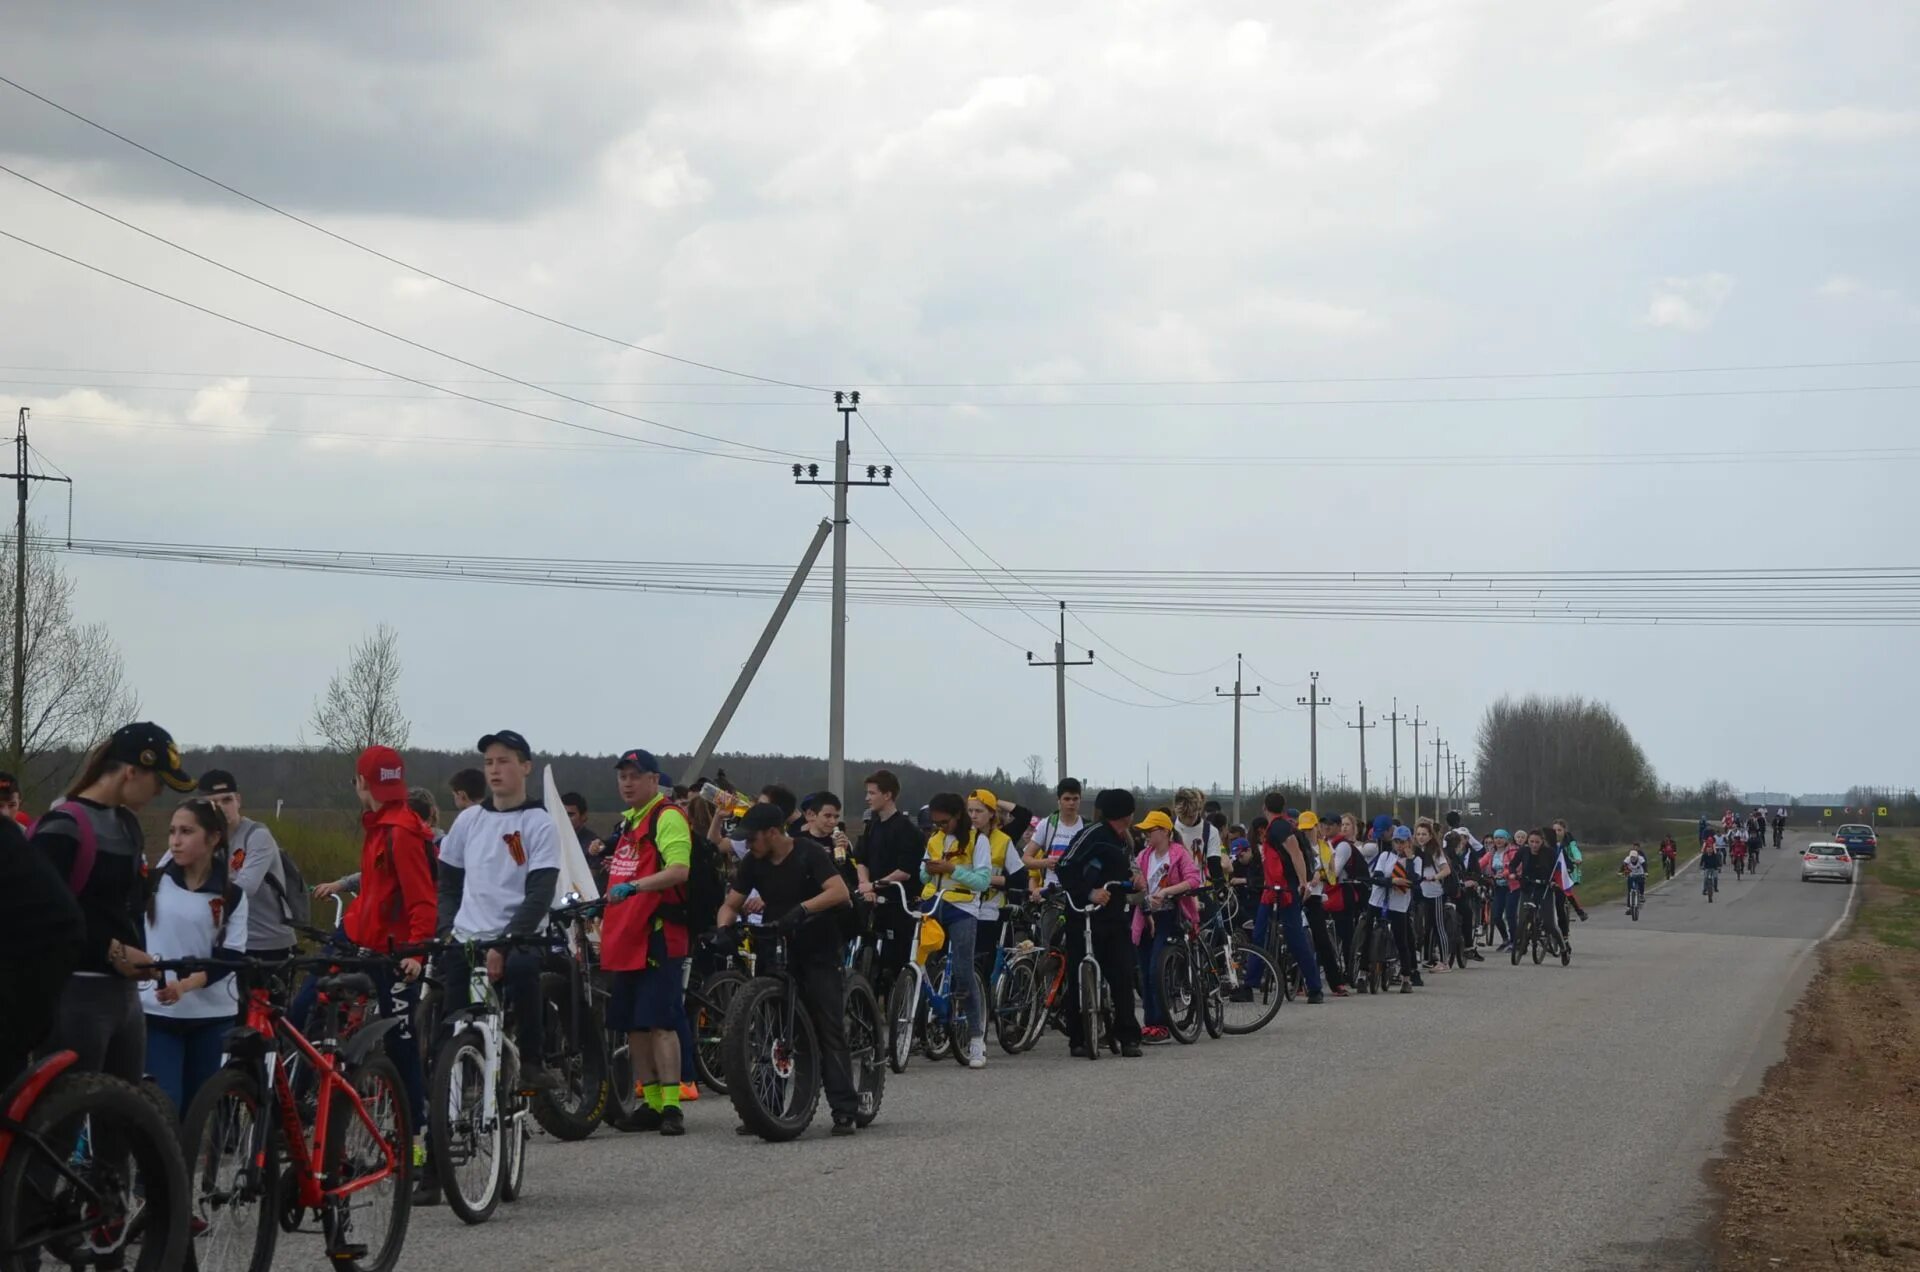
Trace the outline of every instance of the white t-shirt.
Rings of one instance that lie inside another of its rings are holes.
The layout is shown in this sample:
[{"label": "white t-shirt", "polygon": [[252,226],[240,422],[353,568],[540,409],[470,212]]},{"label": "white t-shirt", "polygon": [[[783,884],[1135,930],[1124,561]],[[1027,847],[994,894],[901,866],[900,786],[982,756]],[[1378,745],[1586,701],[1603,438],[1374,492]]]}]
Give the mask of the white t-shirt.
[{"label": "white t-shirt", "polygon": [[1420,890],[1423,897],[1435,900],[1443,895],[1444,889],[1440,879],[1437,864],[1423,859],[1420,862]]},{"label": "white t-shirt", "polygon": [[[1391,911],[1405,913],[1411,909],[1412,889],[1404,891],[1391,888],[1384,880],[1390,879],[1394,861],[1400,860],[1395,852],[1382,848],[1373,865],[1373,876],[1375,881],[1370,900],[1374,908],[1385,904]],[[1409,859],[1402,863],[1408,876],[1417,876],[1419,862]]]},{"label": "white t-shirt", "polygon": [[[246,950],[248,934],[248,904],[245,892],[234,880],[223,891],[217,887],[222,875],[214,870],[201,890],[187,889],[182,868],[170,862],[161,868],[161,877],[154,894],[153,914],[146,924],[146,950],[157,959],[203,958],[212,956],[216,948],[237,954]],[[155,983],[143,980],[139,989],[145,1014],[185,1020],[232,1018],[238,1011],[237,979],[230,974],[202,988],[184,993],[174,1004],[160,1003]],[[167,974],[170,981],[180,979],[173,973]]]},{"label": "white t-shirt", "polygon": [[1087,824],[1084,819],[1069,823],[1060,820],[1057,813],[1040,821],[1033,834],[1032,845],[1047,852],[1050,862],[1045,871],[1044,883],[1047,887],[1059,884],[1054,866],[1074,839]]},{"label": "white t-shirt", "polygon": [[1198,825],[1189,825],[1175,818],[1175,834],[1178,841],[1186,846],[1197,862],[1203,862],[1208,858],[1224,857],[1226,846],[1219,831],[1204,818]]},{"label": "white t-shirt", "polygon": [[1144,852],[1140,860],[1140,864],[1146,879],[1146,890],[1150,894],[1158,889],[1171,863],[1171,844],[1165,853]]},{"label": "white t-shirt", "polygon": [[554,822],[545,807],[535,800],[510,810],[495,810],[490,801],[462,810],[442,843],[440,861],[465,871],[461,904],[454,922],[456,934],[465,939],[490,939],[503,934],[526,898],[526,878],[532,870],[560,868],[559,848]]}]

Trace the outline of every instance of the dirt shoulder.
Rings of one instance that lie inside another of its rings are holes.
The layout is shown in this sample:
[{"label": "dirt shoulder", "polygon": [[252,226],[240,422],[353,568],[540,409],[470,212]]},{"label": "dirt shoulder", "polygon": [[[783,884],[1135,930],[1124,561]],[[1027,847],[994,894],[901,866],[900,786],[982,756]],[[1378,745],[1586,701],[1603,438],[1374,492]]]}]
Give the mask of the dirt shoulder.
[{"label": "dirt shoulder", "polygon": [[1816,1268],[1920,1268],[1920,835],[1884,836],[1879,859],[1868,868],[1856,920],[1845,934],[1821,947],[1817,972],[1792,1019],[1785,1058],[1769,1072],[1760,1092],[1734,1109],[1728,1155],[1711,1168],[1723,1202],[1717,1232],[1720,1267],[1737,1272]]}]

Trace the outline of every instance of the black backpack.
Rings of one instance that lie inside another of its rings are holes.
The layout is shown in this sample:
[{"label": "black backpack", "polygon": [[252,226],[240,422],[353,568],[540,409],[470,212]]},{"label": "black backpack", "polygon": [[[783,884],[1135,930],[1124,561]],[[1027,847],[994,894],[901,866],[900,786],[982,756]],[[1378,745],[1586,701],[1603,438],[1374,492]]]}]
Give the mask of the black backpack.
[{"label": "black backpack", "polygon": [[706,836],[694,836],[691,850],[688,877],[684,890],[685,897],[679,917],[686,925],[690,933],[696,936],[714,929],[716,916],[727,895],[729,877],[726,857]]}]

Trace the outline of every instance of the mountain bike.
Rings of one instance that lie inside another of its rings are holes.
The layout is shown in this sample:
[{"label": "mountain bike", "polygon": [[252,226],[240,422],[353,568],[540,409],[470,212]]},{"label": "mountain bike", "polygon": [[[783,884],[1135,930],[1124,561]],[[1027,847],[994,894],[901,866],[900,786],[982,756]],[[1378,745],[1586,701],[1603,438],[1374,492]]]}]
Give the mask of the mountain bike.
[{"label": "mountain bike", "polygon": [[18,1076],[0,1095],[0,1266],[9,1270],[39,1268],[43,1258],[69,1268],[131,1269],[135,1272],[171,1272],[185,1263],[190,1231],[189,1187],[179,1141],[167,1115],[139,1087],[104,1074],[75,1070],[76,1053],[63,1050],[46,1056]]},{"label": "mountain bike", "polygon": [[1670,881],[1674,878],[1676,871],[1676,863],[1674,855],[1662,854],[1662,862],[1666,880]]},{"label": "mountain bike", "polygon": [[[723,1051],[728,1096],[747,1130],[772,1143],[795,1139],[804,1132],[814,1116],[822,1089],[821,1058],[815,1025],[788,962],[788,941],[785,934],[764,925],[752,934],[759,949],[753,978],[739,989],[728,1008]],[[850,1065],[857,1102],[854,1123],[864,1129],[876,1119],[882,1103],[886,1072],[885,1035],[878,1004],[863,975],[843,973],[842,1001]],[[717,943],[737,942],[744,934],[745,923],[713,936]]]},{"label": "mountain bike", "polygon": [[1219,905],[1200,927],[1200,941],[1206,960],[1197,966],[1196,991],[1200,996],[1203,1023],[1211,1037],[1249,1035],[1270,1023],[1288,996],[1282,971],[1252,939],[1234,936],[1230,905]]},{"label": "mountain bike", "polygon": [[1369,904],[1365,906],[1356,920],[1350,956],[1349,981],[1365,993],[1384,993],[1409,970],[1400,968],[1398,943],[1394,940],[1390,923],[1383,908]]},{"label": "mountain bike", "polygon": [[1743,877],[1746,869],[1746,859],[1745,854],[1735,854],[1732,859],[1732,867],[1737,879]]},{"label": "mountain bike", "polygon": [[[944,952],[944,930],[929,907],[926,911],[914,911],[900,882],[891,884],[900,904],[917,917],[915,941],[909,961],[896,976],[887,1003],[887,1060],[894,1073],[905,1072],[917,1037],[930,1061],[951,1058],[964,1066],[967,1061],[968,1023],[960,1007],[962,999],[955,972]],[[985,990],[976,968],[966,968],[963,973],[973,977],[977,1002],[986,1003]]]},{"label": "mountain bike", "polygon": [[[589,922],[603,914],[605,898],[588,901],[573,900],[552,910],[553,946],[544,954],[540,977],[543,1012],[543,1062],[561,1078],[558,1088],[536,1092],[529,1103],[534,1121],[557,1139],[571,1141],[589,1137],[613,1109],[607,1031],[603,1024],[606,990],[598,974],[597,950],[589,935]],[[631,1079],[626,1086],[631,1103]]]},{"label": "mountain bike", "polygon": [[449,1206],[462,1221],[473,1226],[489,1219],[501,1201],[516,1201],[523,1192],[531,1105],[519,1082],[520,1058],[512,1026],[513,1013],[486,970],[485,951],[546,947],[550,937],[537,936],[443,943],[442,949],[464,949],[469,973],[468,1005],[448,1011],[430,1069],[427,1097],[428,1150]]},{"label": "mountain bike", "polygon": [[1718,889],[1719,867],[1708,869],[1703,868],[1702,874],[1703,878],[1703,891],[1709,903],[1713,902],[1714,896]]},{"label": "mountain bike", "polygon": [[1628,875],[1627,904],[1631,919],[1637,923],[1644,901],[1645,875],[1636,876]]},{"label": "mountain bike", "polygon": [[[392,959],[340,955],[286,961],[186,959],[157,962],[156,968],[183,973],[225,969],[240,978],[244,1022],[227,1035],[228,1063],[197,1092],[182,1122],[181,1143],[187,1159],[195,1265],[204,1272],[269,1269],[280,1230],[297,1231],[304,1212],[318,1213],[328,1257],[338,1268],[388,1272],[398,1264],[411,1210],[412,1136],[408,1097],[398,1070],[380,1048],[385,1035],[403,1023],[399,1017],[376,1018],[376,981],[362,969],[392,970]],[[303,967],[319,973],[311,1037],[294,1026],[271,990],[283,969]]]},{"label": "mountain bike", "polygon": [[1551,910],[1547,889],[1550,885],[1535,885],[1524,887],[1516,927],[1514,947],[1511,956],[1511,963],[1517,966],[1524,954],[1530,955],[1535,965],[1539,965],[1549,953],[1557,948],[1554,943],[1560,939],[1556,920]]},{"label": "mountain bike", "polygon": [[1019,1053],[1037,1040],[1039,1018],[1044,1015],[1040,982],[1040,963],[1044,952],[1032,937],[1018,935],[1031,929],[1027,907],[1010,903],[1002,906],[999,939],[994,952],[987,1003],[989,1019],[1002,1050],[1010,1055]]}]

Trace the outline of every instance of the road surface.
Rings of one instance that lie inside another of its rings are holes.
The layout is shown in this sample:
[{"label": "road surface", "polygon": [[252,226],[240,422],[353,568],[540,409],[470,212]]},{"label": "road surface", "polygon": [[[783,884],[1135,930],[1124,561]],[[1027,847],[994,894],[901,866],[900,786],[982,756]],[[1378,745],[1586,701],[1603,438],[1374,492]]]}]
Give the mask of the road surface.
[{"label": "road surface", "polygon": [[[817,1269],[1239,1268],[1680,1268],[1697,1266],[1708,1198],[1700,1169],[1721,1143],[1724,1115],[1781,1053],[1786,1011],[1804,983],[1808,952],[1846,910],[1849,887],[1798,882],[1797,834],[1744,882],[1726,872],[1717,902],[1701,899],[1697,868],[1654,890],[1637,925],[1616,905],[1575,929],[1573,965],[1489,962],[1435,977],[1417,993],[1288,1005],[1259,1036],[1149,1049],[1141,1060],[1074,1061],[1051,1034],[1034,1053],[1009,1059],[994,1049],[984,1073],[921,1061],[889,1082],[881,1121],[852,1141],[827,1138],[825,1110],[803,1141],[778,1147],[736,1137],[730,1106],[711,1096],[688,1108],[689,1135],[676,1141],[602,1131],[578,1145],[535,1141],[525,1198],[475,1231],[443,1209],[416,1212],[401,1267],[419,1272],[536,1268]],[[315,1237],[283,1238],[278,1267],[313,1267],[322,1260]]]}]

